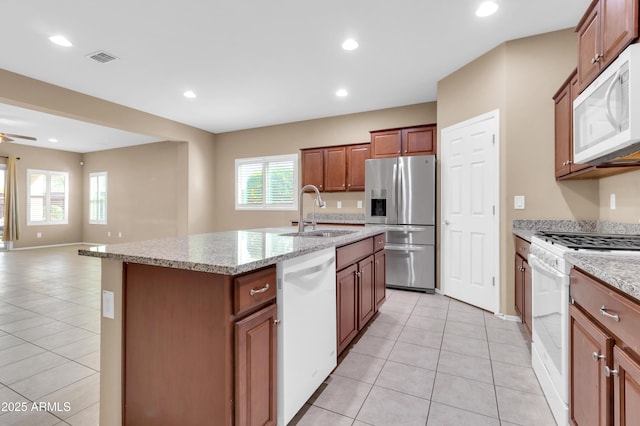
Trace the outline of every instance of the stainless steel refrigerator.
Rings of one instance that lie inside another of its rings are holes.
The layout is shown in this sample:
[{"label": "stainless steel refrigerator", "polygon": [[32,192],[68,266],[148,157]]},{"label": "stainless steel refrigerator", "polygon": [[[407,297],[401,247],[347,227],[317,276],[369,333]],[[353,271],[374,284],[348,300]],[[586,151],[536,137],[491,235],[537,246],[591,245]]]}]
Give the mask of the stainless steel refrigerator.
[{"label": "stainless steel refrigerator", "polygon": [[386,287],[416,290],[431,293],[435,293],[435,248],[436,160],[435,156],[429,155],[365,160],[365,187],[366,223],[387,225],[386,238]]}]

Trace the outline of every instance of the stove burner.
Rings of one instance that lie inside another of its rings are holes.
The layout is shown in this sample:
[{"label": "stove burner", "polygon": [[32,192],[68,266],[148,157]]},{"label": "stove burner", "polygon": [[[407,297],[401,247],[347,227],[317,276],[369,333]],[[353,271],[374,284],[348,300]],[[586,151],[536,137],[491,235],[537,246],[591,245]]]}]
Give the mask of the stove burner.
[{"label": "stove burner", "polygon": [[581,249],[602,250],[619,250],[640,251],[640,235],[611,234],[574,233],[566,232],[541,231],[535,235],[551,243],[560,245],[575,250]]}]

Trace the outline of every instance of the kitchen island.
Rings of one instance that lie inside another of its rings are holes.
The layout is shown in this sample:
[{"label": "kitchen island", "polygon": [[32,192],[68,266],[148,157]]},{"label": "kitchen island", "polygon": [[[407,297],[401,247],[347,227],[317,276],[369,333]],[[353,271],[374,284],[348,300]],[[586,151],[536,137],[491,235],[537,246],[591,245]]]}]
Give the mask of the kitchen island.
[{"label": "kitchen island", "polygon": [[[103,317],[101,323],[101,392],[100,423],[108,425],[137,424],[151,421],[155,424],[254,424],[256,415],[273,419],[275,408],[275,344],[276,338],[275,271],[277,263],[330,247],[365,248],[373,253],[375,242],[384,245],[383,227],[340,227],[340,231],[352,231],[347,234],[329,237],[287,236],[294,228],[286,227],[215,233],[98,247],[79,251],[83,255],[102,258]],[[361,261],[360,254],[353,254],[353,261]],[[112,318],[104,317],[113,311]],[[350,254],[355,251],[340,249]]]}]

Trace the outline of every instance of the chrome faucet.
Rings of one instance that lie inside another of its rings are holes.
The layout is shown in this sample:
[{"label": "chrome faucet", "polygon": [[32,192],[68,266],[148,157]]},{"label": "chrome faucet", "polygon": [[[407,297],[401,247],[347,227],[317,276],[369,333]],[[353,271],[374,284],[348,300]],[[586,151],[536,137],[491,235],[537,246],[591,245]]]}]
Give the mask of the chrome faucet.
[{"label": "chrome faucet", "polygon": [[317,193],[317,198],[314,202],[314,206],[312,223],[314,227],[316,223],[315,216],[315,203],[317,202],[319,207],[323,208],[326,204],[322,199],[320,192],[316,186],[309,184],[302,187],[300,191],[299,198],[299,213],[298,232],[304,232],[305,224],[304,220],[303,207],[303,196],[304,192],[308,189],[312,189]]}]

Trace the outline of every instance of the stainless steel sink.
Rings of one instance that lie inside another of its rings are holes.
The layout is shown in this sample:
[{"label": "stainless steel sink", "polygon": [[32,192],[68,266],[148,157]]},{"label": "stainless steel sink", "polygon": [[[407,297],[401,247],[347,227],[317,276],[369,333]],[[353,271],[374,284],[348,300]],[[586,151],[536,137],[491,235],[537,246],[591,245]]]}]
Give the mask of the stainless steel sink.
[{"label": "stainless steel sink", "polygon": [[330,238],[342,236],[354,233],[357,231],[343,230],[325,229],[327,230],[321,230],[302,232],[294,232],[290,233],[278,234],[282,236],[303,237],[321,237]]}]

